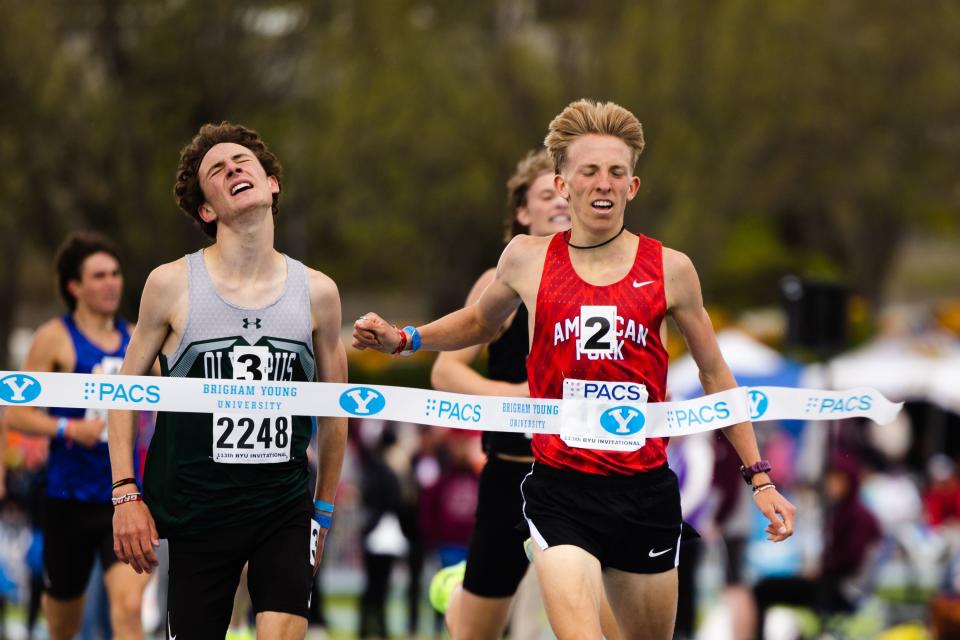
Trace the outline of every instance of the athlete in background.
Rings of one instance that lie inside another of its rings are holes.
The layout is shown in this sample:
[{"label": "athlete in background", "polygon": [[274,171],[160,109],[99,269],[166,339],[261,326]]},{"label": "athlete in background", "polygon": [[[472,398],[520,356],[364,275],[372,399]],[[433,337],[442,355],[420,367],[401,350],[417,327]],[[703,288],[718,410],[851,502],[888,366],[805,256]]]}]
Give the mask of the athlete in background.
[{"label": "athlete in background", "polygon": [[[110,463],[104,410],[52,408],[47,411],[29,407],[9,407],[6,424],[23,432],[50,437],[44,524],[44,586],[43,607],[52,640],[70,640],[80,629],[84,607],[84,592],[95,561],[100,558],[110,605],[110,619],[115,639],[142,638],[141,603],[148,576],[137,575],[131,567],[117,561],[113,546]],[[59,292],[69,312],[42,325],[35,334],[23,366],[26,371],[116,374],[129,342],[128,324],[118,315],[123,283],[118,253],[107,239],[92,233],[72,233],[59,248],[55,260]],[[126,453],[131,470],[134,463],[132,450]]]}]

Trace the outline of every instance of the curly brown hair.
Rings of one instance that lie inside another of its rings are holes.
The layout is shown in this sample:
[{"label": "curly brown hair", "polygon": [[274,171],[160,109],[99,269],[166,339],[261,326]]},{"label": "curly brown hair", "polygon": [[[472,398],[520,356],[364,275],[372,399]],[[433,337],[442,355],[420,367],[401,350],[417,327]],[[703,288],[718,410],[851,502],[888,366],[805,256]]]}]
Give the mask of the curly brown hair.
[{"label": "curly brown hair", "polygon": [[[250,149],[263,167],[267,175],[275,177],[279,185],[282,173],[282,167],[279,160],[268,148],[257,132],[241,125],[224,121],[219,124],[208,123],[202,126],[189,144],[181,150],[174,188],[174,193],[178,206],[188,215],[195,220],[208,237],[216,239],[217,222],[204,222],[198,213],[205,200],[198,175],[201,161],[209,150],[214,146],[221,143],[236,143]],[[274,193],[273,197],[272,212],[275,217],[278,212],[279,193]]]},{"label": "curly brown hair", "polygon": [[554,172],[553,162],[545,149],[529,151],[527,155],[517,163],[515,171],[506,183],[507,193],[504,242],[508,242],[516,235],[529,233],[529,227],[520,223],[517,219],[517,209],[527,205],[527,196],[532,183],[543,174]]}]

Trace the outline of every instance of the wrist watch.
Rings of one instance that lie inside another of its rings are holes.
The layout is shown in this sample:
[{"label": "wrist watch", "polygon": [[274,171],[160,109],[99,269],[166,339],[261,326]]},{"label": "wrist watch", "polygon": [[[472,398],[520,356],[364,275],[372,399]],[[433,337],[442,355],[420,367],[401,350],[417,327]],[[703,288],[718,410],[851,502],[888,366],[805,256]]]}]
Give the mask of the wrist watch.
[{"label": "wrist watch", "polygon": [[740,472],[747,485],[752,485],[752,480],[753,476],[759,473],[769,473],[771,470],[771,466],[768,460],[761,460],[749,466],[740,465]]}]

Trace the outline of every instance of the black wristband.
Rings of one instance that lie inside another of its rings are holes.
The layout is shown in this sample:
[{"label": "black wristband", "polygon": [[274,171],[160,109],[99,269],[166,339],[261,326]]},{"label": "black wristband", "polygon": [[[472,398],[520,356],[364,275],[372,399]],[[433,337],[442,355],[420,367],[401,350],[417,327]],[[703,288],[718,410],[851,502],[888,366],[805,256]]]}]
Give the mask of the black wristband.
[{"label": "black wristband", "polygon": [[135,478],[125,478],[112,483],[112,489],[116,489],[123,486],[130,484],[136,484]]}]

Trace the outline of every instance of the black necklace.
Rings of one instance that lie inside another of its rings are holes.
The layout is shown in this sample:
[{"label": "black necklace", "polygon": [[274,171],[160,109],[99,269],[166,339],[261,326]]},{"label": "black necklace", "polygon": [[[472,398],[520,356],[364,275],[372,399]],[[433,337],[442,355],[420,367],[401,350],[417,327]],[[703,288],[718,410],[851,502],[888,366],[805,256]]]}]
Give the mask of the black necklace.
[{"label": "black necklace", "polygon": [[575,245],[570,243],[569,239],[572,232],[571,230],[566,231],[564,235],[567,245],[572,248],[585,250],[598,248],[608,244],[621,235],[625,229],[625,223],[616,234],[610,238],[600,243],[593,245]]}]

